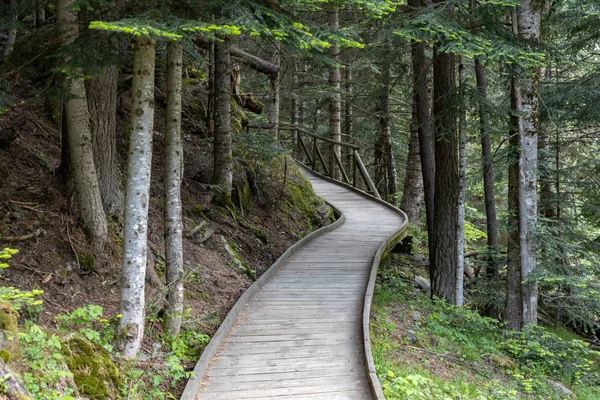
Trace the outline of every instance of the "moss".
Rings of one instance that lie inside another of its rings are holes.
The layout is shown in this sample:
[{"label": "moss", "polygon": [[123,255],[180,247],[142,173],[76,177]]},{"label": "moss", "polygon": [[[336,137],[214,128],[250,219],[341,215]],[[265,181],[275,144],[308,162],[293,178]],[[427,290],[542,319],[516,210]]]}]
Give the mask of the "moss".
[{"label": "moss", "polygon": [[80,335],[70,335],[64,338],[62,345],[62,350],[66,360],[67,365],[72,374],[75,382],[80,393],[91,400],[102,399],[115,399],[119,398],[119,387],[121,384],[119,372],[106,350],[88,340]]},{"label": "moss", "polygon": [[93,254],[89,253],[84,253],[86,254],[79,254],[77,255],[78,261],[80,266],[83,271],[92,271],[94,270],[95,260]]},{"label": "moss", "polygon": [[0,359],[2,359],[5,363],[9,363],[11,360],[11,353],[5,349],[1,349],[0,352]]},{"label": "moss", "polygon": [[251,191],[249,183],[247,179],[244,179],[242,184],[238,184],[234,186],[233,196],[234,202],[238,204],[240,208],[243,212],[248,212],[250,207],[251,195]]},{"label": "moss", "polygon": [[268,236],[267,232],[263,230],[258,227],[251,224],[242,218],[238,216],[236,216],[236,220],[238,224],[245,228],[250,230],[256,237],[264,243],[268,243]]},{"label": "moss", "polygon": [[233,96],[231,96],[229,101],[231,109],[231,122],[232,128],[234,132],[239,133],[243,132],[245,128],[249,123],[249,120],[243,111],[235,100]]},{"label": "moss", "polygon": [[232,263],[242,272],[246,274],[252,281],[256,280],[256,272],[249,267],[246,262],[242,259],[234,248],[227,241],[223,236],[220,236],[222,242],[225,248],[225,249],[232,259]]},{"label": "moss", "polygon": [[0,330],[9,332],[14,333],[18,333],[18,319],[19,315],[17,311],[13,309],[10,305],[6,303],[2,303],[0,306]]}]

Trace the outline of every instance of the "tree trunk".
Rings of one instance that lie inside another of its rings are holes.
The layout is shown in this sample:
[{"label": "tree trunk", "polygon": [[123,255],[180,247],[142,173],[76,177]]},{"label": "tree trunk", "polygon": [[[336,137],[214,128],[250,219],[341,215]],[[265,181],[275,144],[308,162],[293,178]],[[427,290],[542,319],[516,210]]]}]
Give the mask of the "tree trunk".
[{"label": "tree trunk", "polygon": [[542,128],[539,132],[539,141],[538,146],[540,170],[540,214],[546,218],[555,219],[557,215],[557,198],[555,184],[555,177],[551,168],[551,156],[552,151],[549,141],[548,133],[546,129]]},{"label": "tree trunk", "polygon": [[156,44],[154,40],[144,37],[137,37],[134,52],[131,122],[132,129],[130,135],[125,207],[124,244],[121,281],[120,308],[121,318],[119,322],[117,340],[118,346],[126,359],[133,359],[139,351],[144,334],[145,300],[145,274],[147,258],[147,235],[149,196],[151,169],[154,110],[154,85]]},{"label": "tree trunk", "polygon": [[43,26],[46,22],[45,1],[43,0],[37,0],[35,4],[36,5],[35,14],[35,24],[36,28],[39,28]]},{"label": "tree trunk", "polygon": [[[380,139],[379,138],[382,164],[380,167],[383,173],[380,175],[384,177],[385,187],[381,197],[385,200],[390,202],[396,204],[395,195],[397,191],[396,180],[396,170],[393,152],[391,135],[390,112],[391,69],[391,63],[389,57],[391,50],[391,44],[387,38],[383,57],[382,72],[382,77],[380,89],[380,110],[379,117]],[[378,179],[377,185],[381,184]]]},{"label": "tree trunk", "polygon": [[410,138],[403,191],[402,199],[400,204],[400,208],[405,211],[411,224],[416,227],[420,226],[421,212],[424,200],[424,192],[420,157],[418,125],[414,100],[412,117]]},{"label": "tree trunk", "polygon": [[231,125],[230,90],[230,81],[231,69],[229,49],[229,40],[215,44],[215,78],[214,91],[215,89],[214,111],[215,129],[213,154],[214,158],[214,166],[211,184],[217,185],[215,200],[222,204],[231,204],[231,199],[233,166],[232,145]]},{"label": "tree trunk", "polygon": [[12,52],[16,41],[17,33],[18,11],[18,6],[16,0],[10,0],[10,7],[12,15],[12,23],[9,31],[7,40],[5,44],[4,51],[3,53],[4,57],[8,57]]},{"label": "tree trunk", "polygon": [[164,169],[165,197],[165,245],[167,293],[167,303],[168,309],[166,319],[167,328],[173,336],[178,336],[181,326],[184,299],[183,272],[182,214],[181,193],[181,168],[182,164],[181,119],[182,63],[182,41],[169,41],[167,48],[167,100],[165,138],[165,165]]},{"label": "tree trunk", "polygon": [[[292,126],[299,126],[299,111],[300,105],[298,92],[299,88],[299,81],[298,77],[299,67],[299,63],[297,59],[292,60],[292,77],[291,75],[292,83],[291,101],[290,110],[290,118]],[[298,130],[293,130],[293,142],[294,156],[297,160],[301,155],[301,149],[299,141],[299,134]]]},{"label": "tree trunk", "polygon": [[99,188],[103,204],[106,211],[111,214],[119,213],[122,209],[123,203],[123,194],[118,185],[119,172],[117,158],[116,127],[116,116],[118,73],[116,66],[110,66],[102,69],[102,76],[89,79],[85,81],[91,124],[94,158],[98,179]]},{"label": "tree trunk", "polygon": [[[414,105],[416,109],[417,125],[419,140],[419,147],[423,179],[428,238],[429,254],[433,254],[432,247],[433,242],[434,212],[435,172],[435,164],[433,151],[430,115],[430,103],[428,79],[428,63],[425,54],[425,43],[413,41],[411,45],[412,49],[414,94],[415,98]],[[421,0],[409,0],[408,5],[417,11],[421,6]]]},{"label": "tree trunk", "polygon": [[434,92],[433,109],[435,128],[435,170],[434,217],[432,253],[430,255],[432,295],[442,298],[452,304],[456,304],[457,232],[459,186],[458,165],[458,141],[456,129],[456,108],[454,99],[456,86],[455,79],[455,64],[454,55],[450,53],[442,53],[435,49],[433,65],[434,73]]},{"label": "tree trunk", "polygon": [[465,89],[466,81],[464,61],[464,56],[459,56],[459,98],[460,105],[459,114],[459,186],[458,209],[457,238],[457,261],[456,284],[456,305],[461,306],[464,304],[463,291],[465,264],[465,237],[464,233],[465,221],[466,174],[466,166],[467,168],[466,155],[467,140],[466,131],[466,106]]},{"label": "tree trunk", "polygon": [[[509,170],[509,191],[512,187],[510,202],[512,213],[517,212],[518,223],[517,227],[518,237],[514,230],[515,219],[509,227],[510,238],[508,260],[507,315],[508,329],[519,330],[528,325],[537,324],[537,305],[538,291],[536,282],[527,279],[536,266],[536,259],[537,244],[535,239],[537,218],[537,160],[539,120],[539,86],[540,72],[539,68],[531,67],[524,76],[513,79],[513,107],[518,116],[517,126],[518,164],[512,163]],[[516,14],[517,35],[524,42],[534,43],[539,40],[540,28],[540,11],[533,0],[522,0]]]},{"label": "tree trunk", "polygon": [[[280,101],[280,76],[279,72],[273,74],[269,77],[270,81],[270,95],[268,111],[269,132],[272,137],[279,139],[279,123]],[[279,65],[280,59],[280,54],[278,48],[276,55],[276,60],[275,65]]]},{"label": "tree trunk", "polygon": [[[331,66],[329,69],[329,85],[331,92],[329,98],[329,130],[331,139],[337,141],[341,141],[341,75],[339,66]],[[335,31],[339,30],[339,10],[335,7],[327,12],[329,28]],[[330,156],[330,176],[335,179],[338,179],[340,174],[334,160],[333,153]],[[339,47],[333,44],[330,48],[330,57],[335,64],[339,63]],[[341,150],[339,146],[332,145],[331,148],[336,155],[341,159]]]},{"label": "tree trunk", "polygon": [[484,191],[486,218],[488,255],[487,257],[488,261],[486,269],[486,276],[493,281],[497,282],[499,278],[496,258],[498,253],[498,230],[495,200],[494,175],[492,161],[493,157],[490,138],[489,129],[488,114],[486,109],[487,93],[487,81],[484,67],[477,57],[475,60],[475,71],[478,91],[480,99],[479,104],[480,134],[481,138],[483,171]]},{"label": "tree trunk", "polygon": [[[345,93],[344,100],[344,132],[347,141],[351,142],[354,133],[353,124],[353,91],[352,70],[351,65],[347,64],[344,70],[344,89]],[[352,170],[352,149],[346,149],[346,157],[348,169]]]},{"label": "tree trunk", "polygon": [[[93,158],[92,139],[89,123],[89,115],[84,82],[81,78],[66,78],[64,84],[64,90],[67,98],[64,103],[68,141],[69,158],[73,183],[83,229],[90,240],[95,251],[99,252],[103,249],[107,236],[107,223],[99,191],[98,180]],[[58,0],[57,5],[57,23],[64,33],[63,42],[65,46],[70,45],[78,35],[78,25],[77,16],[71,9],[74,0]]]}]

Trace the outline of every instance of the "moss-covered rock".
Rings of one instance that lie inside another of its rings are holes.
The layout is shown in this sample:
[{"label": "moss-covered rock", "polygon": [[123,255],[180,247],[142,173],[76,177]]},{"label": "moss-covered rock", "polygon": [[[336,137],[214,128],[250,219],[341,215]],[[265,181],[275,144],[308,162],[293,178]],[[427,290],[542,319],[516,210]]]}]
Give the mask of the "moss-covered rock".
[{"label": "moss-covered rock", "polygon": [[7,363],[15,359],[18,359],[20,355],[20,346],[18,336],[18,321],[19,315],[17,311],[12,308],[8,303],[0,303],[0,358]]},{"label": "moss-covered rock", "polygon": [[91,342],[81,335],[77,334],[69,334],[61,339],[62,345],[62,351],[65,357],[66,363],[73,376],[74,381],[81,395],[92,400],[109,399],[119,399],[119,387],[121,383],[118,369],[111,359],[107,351],[102,347]]}]

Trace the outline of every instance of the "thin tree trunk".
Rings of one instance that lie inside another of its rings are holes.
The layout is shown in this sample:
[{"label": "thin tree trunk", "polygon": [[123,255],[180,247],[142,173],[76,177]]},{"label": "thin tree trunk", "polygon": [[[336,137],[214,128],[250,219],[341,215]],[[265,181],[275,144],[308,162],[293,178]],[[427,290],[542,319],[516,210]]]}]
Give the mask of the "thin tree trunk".
[{"label": "thin tree trunk", "polygon": [[[270,82],[270,95],[268,111],[269,132],[272,137],[279,139],[279,123],[280,101],[280,76],[279,72],[273,74],[269,76]],[[276,55],[276,60],[275,65],[279,66],[280,60],[280,54],[278,48]]]},{"label": "thin tree trunk", "polygon": [[36,4],[35,15],[35,24],[36,28],[40,28],[41,27],[46,23],[45,2],[44,0],[37,0],[35,6]]},{"label": "thin tree trunk", "polygon": [[488,254],[488,261],[486,269],[486,276],[493,281],[497,282],[499,278],[496,257],[498,253],[498,230],[495,200],[494,177],[492,161],[493,157],[490,138],[489,129],[488,115],[485,104],[487,100],[487,80],[485,74],[485,68],[477,57],[475,60],[475,70],[478,92],[480,97],[479,102],[480,136],[481,137],[484,192],[486,215],[487,238]]},{"label": "thin tree trunk", "polygon": [[117,94],[118,74],[116,66],[110,66],[102,69],[102,75],[85,81],[86,89],[88,96],[88,107],[90,115],[95,167],[97,172],[99,188],[103,204],[106,211],[111,214],[119,213],[123,206],[123,194],[118,185],[119,174],[117,158],[116,127]]},{"label": "thin tree trunk", "polygon": [[215,105],[214,114],[215,124],[214,147],[213,153],[214,159],[214,168],[211,183],[218,186],[215,200],[222,204],[231,204],[231,199],[233,166],[232,145],[231,125],[230,90],[230,82],[231,69],[229,49],[229,40],[215,44]]},{"label": "thin tree trunk", "polygon": [[510,151],[509,156],[508,181],[508,232],[507,255],[507,278],[506,301],[506,314],[507,328],[510,330],[520,330],[522,326],[522,301],[521,284],[522,280],[521,269],[521,260],[519,250],[519,147],[520,143],[519,132],[519,119],[517,115],[520,109],[520,104],[519,93],[515,78],[511,77],[511,128],[509,132],[509,147]]},{"label": "thin tree trunk", "polygon": [[[416,110],[420,154],[422,170],[425,202],[428,238],[429,254],[433,254],[432,248],[433,242],[434,218],[435,167],[434,154],[433,146],[431,141],[433,136],[431,131],[430,108],[430,103],[428,79],[428,63],[425,54],[425,44],[421,42],[417,42],[413,41],[411,45],[412,49],[414,91],[415,99],[414,103]],[[421,0],[409,0],[408,5],[417,11],[421,6]],[[432,275],[431,266],[430,267],[430,277]]]},{"label": "thin tree trunk", "polygon": [[[71,173],[82,225],[95,251],[99,252],[103,249],[107,236],[107,226],[106,217],[102,205],[98,184],[98,180],[93,158],[92,139],[89,123],[89,115],[84,83],[83,79],[77,78],[67,78],[64,83],[64,90],[67,98],[64,105],[68,135],[68,145]],[[65,46],[70,45],[78,35],[78,25],[77,16],[71,9],[74,0],[58,0],[57,5],[57,22],[64,35],[63,42]]]},{"label": "thin tree trunk", "polygon": [[[352,69],[351,65],[347,64],[344,70],[344,89],[345,93],[344,104],[344,132],[347,141],[351,142],[354,132],[353,123],[354,116],[353,115],[353,92]],[[351,149],[346,149],[346,157],[349,170],[353,169],[352,162],[352,153]]]},{"label": "thin tree trunk", "polygon": [[[507,306],[508,329],[519,330],[528,325],[537,325],[537,308],[538,290],[536,282],[528,279],[537,262],[536,226],[537,222],[537,178],[539,115],[539,87],[540,69],[533,67],[528,70],[526,75],[514,79],[513,100],[513,107],[518,113],[518,166],[511,165],[512,171],[509,170],[510,188],[512,184],[512,212],[517,211],[518,221],[518,237],[514,232],[514,228],[509,225],[512,245],[509,249],[508,269]],[[520,40],[531,43],[538,42],[540,33],[540,11],[533,0],[522,0],[513,19],[513,25],[516,18],[517,32]],[[518,193],[515,195],[515,187]]]},{"label": "thin tree trunk", "polygon": [[137,37],[134,52],[133,79],[132,90],[133,94],[131,120],[132,127],[129,145],[129,150],[125,207],[124,244],[121,278],[120,309],[121,318],[119,322],[117,340],[118,346],[126,359],[132,359],[138,354],[143,337],[145,312],[145,276],[147,257],[147,236],[149,195],[151,172],[152,146],[154,115],[154,85],[156,44],[154,40],[144,37]]},{"label": "thin tree trunk", "polygon": [[548,132],[542,128],[539,132],[539,141],[538,145],[539,149],[540,160],[540,214],[549,219],[555,219],[557,215],[557,200],[555,184],[555,177],[553,176],[550,164],[551,160],[551,149],[548,136]]},{"label": "thin tree trunk", "polygon": [[214,42],[210,42],[208,49],[209,54],[208,73],[208,89],[207,120],[206,124],[208,128],[210,136],[214,138],[215,132],[215,119],[214,112],[216,95],[215,94],[215,46],[216,46]]},{"label": "thin tree trunk", "polygon": [[11,0],[10,5],[12,16],[12,23],[9,31],[7,40],[5,44],[4,53],[3,52],[4,57],[8,57],[12,52],[16,41],[17,33],[18,11],[17,0]]},{"label": "thin tree trunk", "polygon": [[[298,72],[299,70],[299,63],[297,59],[292,60],[292,88],[291,97],[290,118],[292,126],[299,126],[299,112],[300,104],[298,92],[299,88]],[[299,134],[298,130],[293,130],[293,139],[294,157],[297,158],[301,155],[301,150],[299,140]]]},{"label": "thin tree trunk", "polygon": [[[535,281],[528,280],[529,276],[536,266],[537,258],[536,226],[537,222],[537,179],[539,112],[539,92],[540,68],[534,67],[528,71],[527,76],[520,78],[518,82],[520,91],[521,106],[520,110],[524,113],[520,118],[519,131],[521,142],[520,167],[519,204],[520,251],[521,257],[523,304],[523,326],[537,324],[537,311],[538,289]],[[517,19],[519,38],[526,42],[538,42],[540,34],[540,10],[534,0],[522,0],[520,6],[517,11],[518,15]]]},{"label": "thin tree trunk", "polygon": [[184,298],[183,275],[182,210],[181,197],[181,168],[183,160],[181,138],[181,112],[182,64],[182,41],[169,41],[167,48],[167,99],[165,139],[165,175],[164,179],[165,187],[165,242],[166,276],[168,290],[167,297],[168,312],[166,318],[167,327],[172,335],[178,336],[181,326]]},{"label": "thin tree trunk", "polygon": [[[331,66],[329,69],[329,85],[331,92],[329,99],[329,126],[330,138],[336,141],[341,141],[341,75],[339,66]],[[327,12],[329,28],[336,31],[340,29],[339,22],[339,12],[336,6]],[[330,161],[330,174],[333,179],[339,179],[339,171],[336,166],[332,153]],[[339,63],[339,48],[335,45],[330,46],[330,57],[334,63]],[[341,159],[341,149],[336,145],[331,146],[334,153]]]},{"label": "thin tree trunk", "polygon": [[458,139],[456,129],[456,111],[455,100],[456,78],[454,54],[448,53],[442,53],[435,49],[433,65],[434,71],[434,103],[433,111],[435,126],[435,169],[434,218],[432,254],[430,254],[432,295],[442,298],[452,304],[456,304],[457,232],[459,187],[458,164]]},{"label": "thin tree trunk", "polygon": [[383,164],[382,167],[385,185],[382,196],[383,199],[396,205],[395,195],[397,191],[396,180],[396,170],[393,152],[391,134],[390,111],[391,70],[391,62],[388,55],[391,51],[391,45],[388,38],[384,52],[382,70],[382,79],[380,89],[380,111],[379,115],[381,156]]},{"label": "thin tree trunk", "polygon": [[457,261],[456,284],[456,305],[461,306],[464,304],[463,291],[465,264],[465,237],[464,233],[465,221],[466,174],[466,166],[467,168],[466,155],[467,140],[466,133],[466,104],[465,91],[466,79],[464,61],[464,56],[459,56],[459,98],[460,105],[459,118],[459,187],[458,210],[457,239]]},{"label": "thin tree trunk", "polygon": [[402,199],[400,204],[400,208],[405,211],[411,224],[416,227],[420,226],[421,212],[424,200],[424,192],[420,157],[418,125],[414,100],[413,107],[410,138],[403,191]]}]

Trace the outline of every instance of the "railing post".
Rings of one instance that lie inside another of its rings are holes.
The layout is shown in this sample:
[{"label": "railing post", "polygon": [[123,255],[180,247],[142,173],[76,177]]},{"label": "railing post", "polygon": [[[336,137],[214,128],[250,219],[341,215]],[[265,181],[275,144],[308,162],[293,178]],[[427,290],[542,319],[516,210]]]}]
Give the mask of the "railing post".
[{"label": "railing post", "polygon": [[316,137],[313,137],[313,162],[312,169],[315,171],[317,171],[316,163],[317,155],[317,141]]},{"label": "railing post", "polygon": [[351,155],[352,159],[353,174],[353,178],[352,183],[354,188],[355,187],[356,189],[357,183],[357,163],[356,150],[353,150]]},{"label": "railing post", "polygon": [[335,179],[336,179],[335,172],[335,156],[334,151],[335,153],[335,145],[332,143],[330,143],[329,150],[329,172],[330,178]]}]

